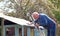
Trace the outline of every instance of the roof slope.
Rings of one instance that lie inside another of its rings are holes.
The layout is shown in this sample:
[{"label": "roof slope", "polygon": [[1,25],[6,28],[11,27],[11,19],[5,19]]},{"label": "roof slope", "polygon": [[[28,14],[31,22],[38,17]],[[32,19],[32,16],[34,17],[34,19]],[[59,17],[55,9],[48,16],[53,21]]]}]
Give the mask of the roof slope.
[{"label": "roof slope", "polygon": [[7,16],[2,13],[0,13],[0,18],[3,18],[10,21],[18,24],[22,26],[25,26],[23,25],[28,26],[34,26],[34,24],[30,25],[27,24],[30,23],[30,22],[24,19],[17,18],[9,16]]}]

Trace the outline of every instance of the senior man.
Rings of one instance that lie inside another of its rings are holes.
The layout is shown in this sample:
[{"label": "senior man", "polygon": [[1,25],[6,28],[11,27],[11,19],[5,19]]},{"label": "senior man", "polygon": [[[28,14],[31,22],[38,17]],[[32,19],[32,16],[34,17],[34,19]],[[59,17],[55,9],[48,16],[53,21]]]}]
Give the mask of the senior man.
[{"label": "senior man", "polygon": [[38,12],[34,12],[33,14],[32,12],[32,16],[35,20],[35,22],[34,20],[35,24],[37,27],[42,26],[46,28],[47,30],[47,36],[56,36],[56,22],[45,14],[40,13],[40,15]]}]

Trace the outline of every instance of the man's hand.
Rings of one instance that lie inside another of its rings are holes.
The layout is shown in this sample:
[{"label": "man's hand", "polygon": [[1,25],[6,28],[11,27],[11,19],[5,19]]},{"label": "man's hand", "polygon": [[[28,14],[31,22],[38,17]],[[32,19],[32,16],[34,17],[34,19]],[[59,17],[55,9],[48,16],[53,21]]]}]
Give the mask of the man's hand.
[{"label": "man's hand", "polygon": [[39,31],[39,24],[37,22],[35,25],[38,29]]},{"label": "man's hand", "polygon": [[37,23],[36,22],[35,26],[39,27],[39,24]]},{"label": "man's hand", "polygon": [[30,22],[26,24],[31,25],[32,25],[32,22]]}]

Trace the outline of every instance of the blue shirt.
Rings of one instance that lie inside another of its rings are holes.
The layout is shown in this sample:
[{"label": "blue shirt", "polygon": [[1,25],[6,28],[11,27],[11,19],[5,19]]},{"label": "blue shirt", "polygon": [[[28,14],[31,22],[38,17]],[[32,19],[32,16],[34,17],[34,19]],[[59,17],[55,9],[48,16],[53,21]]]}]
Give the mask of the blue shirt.
[{"label": "blue shirt", "polygon": [[56,33],[56,24],[54,20],[53,20],[45,14],[40,14],[38,19],[34,21],[36,22],[35,23],[41,24],[39,25],[47,28],[46,29],[48,30],[48,35],[46,36],[57,36],[55,35]]}]

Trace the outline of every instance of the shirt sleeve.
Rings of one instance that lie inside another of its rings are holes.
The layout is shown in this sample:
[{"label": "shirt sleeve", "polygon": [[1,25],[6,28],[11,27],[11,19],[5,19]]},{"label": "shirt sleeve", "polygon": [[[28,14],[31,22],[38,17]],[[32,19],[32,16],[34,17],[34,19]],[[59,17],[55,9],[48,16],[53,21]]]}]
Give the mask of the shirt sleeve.
[{"label": "shirt sleeve", "polygon": [[38,23],[38,20],[35,20],[34,22],[35,24]]},{"label": "shirt sleeve", "polygon": [[56,22],[52,19],[46,15],[45,16],[48,22],[46,23],[51,24],[56,24]]},{"label": "shirt sleeve", "polygon": [[54,29],[52,30],[56,31],[56,22],[52,19],[46,15],[44,15],[47,20],[47,24],[44,26],[48,28],[48,27]]}]

